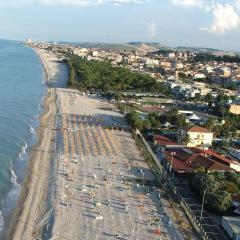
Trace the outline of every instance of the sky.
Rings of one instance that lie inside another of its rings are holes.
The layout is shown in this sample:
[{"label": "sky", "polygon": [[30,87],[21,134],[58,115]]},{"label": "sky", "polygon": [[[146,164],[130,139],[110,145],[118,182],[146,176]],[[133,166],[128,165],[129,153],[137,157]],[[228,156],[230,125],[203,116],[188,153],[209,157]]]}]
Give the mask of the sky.
[{"label": "sky", "polygon": [[173,47],[180,46],[203,47],[208,47],[227,50],[235,50],[240,51],[240,0],[0,0],[0,38],[5,39],[24,40],[29,37],[36,41],[60,41],[83,42],[105,42],[124,43],[132,41],[157,42]]}]

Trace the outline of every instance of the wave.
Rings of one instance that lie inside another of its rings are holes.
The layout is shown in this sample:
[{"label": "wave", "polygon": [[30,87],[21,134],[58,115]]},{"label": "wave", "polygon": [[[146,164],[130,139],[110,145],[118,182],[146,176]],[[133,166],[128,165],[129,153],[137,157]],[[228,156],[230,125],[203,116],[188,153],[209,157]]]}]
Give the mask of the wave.
[{"label": "wave", "polygon": [[35,129],[31,126],[29,126],[29,131],[32,135],[36,135],[36,133]]},{"label": "wave", "polygon": [[26,153],[26,150],[28,146],[26,141],[22,147],[21,147],[18,157],[20,158],[18,159],[23,159],[23,157]]},{"label": "wave", "polygon": [[16,173],[15,172],[12,166],[10,169],[10,173],[11,175],[10,180],[12,184],[12,187],[10,191],[7,195],[6,200],[6,204],[7,204],[6,208],[8,211],[9,213],[16,205],[16,203],[20,193],[21,189],[21,187],[19,183],[18,185]]},{"label": "wave", "polygon": [[39,114],[35,115],[33,115],[31,119],[31,123],[32,122],[38,119],[39,118]]},{"label": "wave", "polygon": [[[3,214],[4,216],[10,213],[15,206],[16,206],[17,200],[20,194],[21,188],[20,184],[18,184],[17,179],[17,177],[12,165],[11,163],[10,174],[10,181],[12,184],[12,186],[5,199],[2,200],[1,205],[4,206],[3,210]],[[3,217],[1,212],[0,217],[0,228],[3,228],[4,226],[4,222]]]},{"label": "wave", "polygon": [[42,85],[43,86],[44,86],[46,82],[45,79],[46,78],[43,78],[41,83]]},{"label": "wave", "polygon": [[0,211],[0,233],[4,228],[5,224],[2,214],[1,209]]}]

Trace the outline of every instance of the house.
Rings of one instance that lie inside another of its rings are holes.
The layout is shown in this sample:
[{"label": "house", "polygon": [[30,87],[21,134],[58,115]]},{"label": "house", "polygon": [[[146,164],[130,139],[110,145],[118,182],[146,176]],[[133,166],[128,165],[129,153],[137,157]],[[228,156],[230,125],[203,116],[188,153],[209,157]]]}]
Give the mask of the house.
[{"label": "house", "polygon": [[222,225],[225,230],[228,234],[231,239],[234,240],[240,240],[240,218],[239,216],[227,217],[223,216],[225,217],[222,217]]},{"label": "house", "polygon": [[220,155],[212,150],[208,150],[194,147],[192,148],[185,145],[180,144],[164,136],[156,135],[154,138],[154,145],[160,159],[161,164],[165,167],[166,170],[172,169],[174,173],[182,175],[188,172],[195,172],[197,168],[202,167],[208,172],[219,171],[231,171],[240,172],[240,163],[236,162],[225,157]]},{"label": "house", "polygon": [[195,114],[191,115],[193,116],[187,116],[187,118],[186,118],[188,122],[190,122],[194,124],[201,123],[202,119],[198,116]]},{"label": "house", "polygon": [[187,146],[190,147],[202,147],[207,148],[212,146],[213,136],[213,132],[205,128],[197,126],[193,126],[193,127],[182,129],[179,130],[178,143],[186,142]]},{"label": "house", "polygon": [[238,115],[240,114],[240,105],[231,105],[229,111],[229,112],[233,114]]},{"label": "house", "polygon": [[167,148],[163,155],[165,160],[166,166],[171,166],[174,172],[178,174],[184,174],[188,172],[195,172],[199,167],[203,167],[207,172],[222,171],[240,171],[240,164],[236,165],[234,161],[228,159],[212,151],[204,150],[197,148],[191,148],[185,147],[181,148],[179,147],[174,149],[173,147],[169,149]]}]

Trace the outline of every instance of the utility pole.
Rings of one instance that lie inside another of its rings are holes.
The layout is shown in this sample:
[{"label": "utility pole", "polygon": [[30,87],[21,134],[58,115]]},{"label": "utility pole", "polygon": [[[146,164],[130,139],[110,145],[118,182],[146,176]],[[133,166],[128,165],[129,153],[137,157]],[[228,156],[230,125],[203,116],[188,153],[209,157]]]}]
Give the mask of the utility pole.
[{"label": "utility pole", "polygon": [[173,163],[174,157],[176,154],[176,152],[172,152],[170,153],[171,155],[171,161],[170,168],[171,166],[170,174],[170,178],[172,178],[172,173],[174,173],[173,167]]},{"label": "utility pole", "polygon": [[172,152],[170,153],[171,155],[171,162],[170,167],[171,165],[171,170],[172,172],[173,164],[173,156],[176,155],[176,152]]},{"label": "utility pole", "polygon": [[203,212],[204,202],[205,200],[206,190],[204,190],[204,191],[203,197],[201,210],[200,223],[202,218]]}]

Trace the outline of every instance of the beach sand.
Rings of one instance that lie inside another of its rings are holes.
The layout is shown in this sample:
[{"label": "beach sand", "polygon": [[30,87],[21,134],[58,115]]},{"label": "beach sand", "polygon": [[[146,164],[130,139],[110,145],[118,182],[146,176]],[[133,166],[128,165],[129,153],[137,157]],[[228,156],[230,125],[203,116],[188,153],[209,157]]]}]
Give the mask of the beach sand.
[{"label": "beach sand", "polygon": [[39,56],[43,65],[45,74],[46,84],[49,86],[48,93],[44,101],[44,112],[40,118],[40,125],[37,132],[38,134],[38,142],[31,150],[29,156],[28,170],[24,181],[22,185],[22,188],[20,196],[18,200],[17,206],[12,215],[5,233],[4,239],[11,240],[9,239],[20,240],[41,239],[42,221],[47,210],[46,205],[50,178],[51,166],[51,159],[52,141],[54,137],[54,133],[53,129],[55,124],[56,111],[55,96],[55,91],[54,87],[61,87],[66,86],[67,78],[67,69],[65,65],[58,63],[58,59],[55,55],[43,50],[36,50],[36,52]]},{"label": "beach sand", "polygon": [[[153,232],[160,227],[163,231],[160,239],[174,239],[169,235],[173,235],[175,239],[183,239],[179,227],[175,230],[167,226],[168,218],[163,214],[164,210],[170,217],[170,208],[164,203],[164,209],[159,207],[159,195],[164,196],[163,191],[155,186],[154,176],[138,149],[130,132],[122,131],[120,127],[127,127],[123,116],[112,105],[101,98],[94,96],[86,96],[75,90],[65,88],[68,77],[68,72],[65,64],[60,63],[58,58],[49,52],[37,50],[44,68],[49,89],[44,104],[45,111],[40,120],[40,126],[38,132],[39,143],[34,146],[30,154],[28,171],[16,209],[14,213],[5,239],[24,240],[42,239],[42,229],[46,221],[51,222],[48,218],[48,196],[50,183],[55,184],[53,204],[54,214],[54,220],[50,230],[53,239],[70,239],[75,240],[84,239],[97,240],[113,239],[118,235],[122,239],[159,239],[158,235]],[[158,210],[162,221],[156,222],[156,214]],[[178,219],[172,219],[176,227]],[[52,129],[61,129],[56,131]],[[57,167],[52,169],[51,166]]]}]

